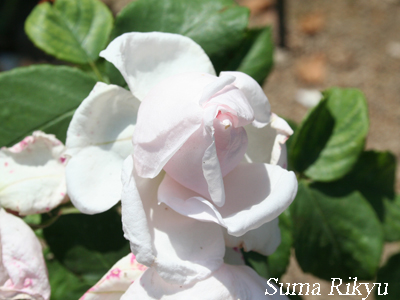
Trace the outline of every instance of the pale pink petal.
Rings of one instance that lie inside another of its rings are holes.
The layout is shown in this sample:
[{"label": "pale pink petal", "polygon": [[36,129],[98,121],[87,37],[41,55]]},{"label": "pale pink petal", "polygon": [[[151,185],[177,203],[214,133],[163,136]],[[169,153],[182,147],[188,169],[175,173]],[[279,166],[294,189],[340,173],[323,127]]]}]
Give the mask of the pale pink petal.
[{"label": "pale pink petal", "polygon": [[223,206],[225,202],[225,193],[223,181],[223,177],[220,164],[217,153],[217,149],[214,140],[211,144],[205,151],[202,160],[202,169],[205,179],[207,183],[209,195],[211,200],[218,206]]},{"label": "pale pink petal", "polygon": [[286,121],[275,114],[271,114],[271,128],[272,128],[277,131],[276,132],[276,136],[275,141],[272,152],[271,159],[271,164],[278,164],[279,160],[282,164],[282,161],[281,156],[284,156],[286,157],[285,153],[281,155],[281,152],[285,151],[286,153],[286,147],[283,151],[281,145],[283,145],[287,140],[293,133],[293,131]]},{"label": "pale pink petal", "polygon": [[109,209],[120,200],[122,187],[120,180],[121,169],[123,161],[133,150],[131,140],[135,126],[137,114],[140,103],[130,92],[118,86],[101,83],[97,83],[91,93],[76,110],[67,132],[66,153],[71,157],[68,161],[66,168],[66,173],[68,192],[72,202],[82,212],[90,214],[102,212]]},{"label": "pale pink petal", "polygon": [[101,279],[80,298],[80,300],[119,300],[133,282],[140,277],[147,268],[147,267],[138,263],[134,255],[130,253],[117,262]]},{"label": "pale pink petal", "polygon": [[66,194],[65,173],[64,159],[60,156],[65,149],[63,144],[52,135],[49,135],[39,131],[35,131],[32,136],[29,136],[17,144],[10,148],[2,148],[0,151],[0,202],[1,206],[18,212],[22,215],[41,213],[48,211],[59,205],[63,200]]},{"label": "pale pink petal", "polygon": [[[10,299],[18,295],[25,295],[33,297],[33,299],[42,299],[47,300],[50,296],[50,288],[47,275],[47,271],[42,252],[42,248],[38,239],[28,225],[21,219],[0,209],[1,264],[3,267],[1,271],[7,273],[8,279],[0,288],[0,298],[4,297]],[[1,277],[4,279],[4,273]]]},{"label": "pale pink petal", "polygon": [[[122,219],[124,234],[125,238],[130,241],[131,250],[136,256],[138,262],[145,265],[150,266],[154,263],[156,256],[156,252],[152,240],[151,229],[149,225],[149,210],[140,198],[146,195],[140,195],[138,189],[138,185],[135,181],[133,160],[132,156],[128,156],[128,158],[124,161],[122,171],[122,185],[123,185],[121,198],[122,212]],[[147,197],[151,197],[151,195],[158,186],[160,179],[156,178],[147,182],[142,182],[142,194],[146,192],[151,194]]]},{"label": "pale pink petal", "polygon": [[217,77],[206,74],[198,73],[192,73],[172,77],[163,81],[154,88],[143,101],[139,110],[139,117],[133,139],[135,167],[138,173],[141,177],[152,178],[157,175],[168,161],[188,139],[202,124],[203,114],[203,110],[199,103],[200,98],[205,87],[217,79]]},{"label": "pale pink petal", "polygon": [[[203,105],[205,109],[215,106],[217,107],[216,111],[217,113],[216,117],[223,123],[227,126],[241,127],[246,125],[250,123],[254,120],[254,112],[252,108],[247,99],[242,91],[232,85],[228,85],[218,92]],[[230,123],[225,123],[227,121]]]},{"label": "pale pink petal", "polygon": [[293,133],[293,131],[287,123],[286,121],[274,114],[271,114],[271,122],[266,126],[259,128],[249,125],[245,127],[248,139],[248,147],[246,153],[246,158],[247,162],[276,164],[282,166],[283,168],[287,168],[287,155],[285,142]]},{"label": "pale pink petal", "polygon": [[153,179],[140,178],[132,169],[132,159],[128,158],[124,165],[124,173],[123,178],[124,186],[122,198],[122,217],[125,236],[131,243],[131,249],[136,255],[138,262],[148,266],[153,266],[164,280],[173,283],[186,284],[207,277],[222,264],[225,248],[222,231],[216,224],[200,222],[178,214],[164,204],[157,205],[157,192],[158,186],[163,177],[163,173]]},{"label": "pale pink petal", "polygon": [[279,291],[273,295],[264,295],[267,288],[270,294],[275,292],[268,284],[267,280],[257,275],[255,271],[246,266],[235,266],[223,264],[213,275],[203,280],[190,285],[175,285],[167,283],[159,276],[154,268],[148,268],[140,279],[135,281],[121,298],[121,300],[127,300],[138,299],[145,300],[149,299],[170,300],[215,300],[219,299],[228,300],[248,299],[261,300],[289,300],[285,295],[279,295]]},{"label": "pale pink petal", "polygon": [[189,38],[178,34],[155,32],[144,33],[136,32],[132,32],[123,34],[112,41],[106,49],[99,54],[115,65],[124,77],[131,91],[138,99],[142,100],[152,88],[165,79],[174,75],[191,72],[202,72],[215,75],[214,69],[209,59],[201,47]]},{"label": "pale pink petal", "polygon": [[231,81],[230,76],[226,76],[217,79],[206,86],[202,95],[202,99],[210,98],[202,105],[204,109],[202,126],[196,130],[170,159],[164,167],[165,171],[176,180],[184,186],[197,192],[206,197],[211,197],[212,201],[218,206],[223,206],[225,199],[224,188],[222,178],[238,165],[242,159],[247,147],[247,139],[245,130],[241,127],[251,122],[253,118],[253,111],[242,92],[232,86],[222,86]]},{"label": "pale pink petal", "polygon": [[270,119],[270,115],[271,111],[269,102],[263,91],[261,87],[253,78],[246,74],[241,72],[221,72],[220,76],[229,75],[234,76],[236,79],[233,84],[243,92],[254,111],[255,121],[254,119],[253,125],[257,127],[262,127],[269,123]]},{"label": "pale pink petal", "polygon": [[243,235],[238,237],[233,236],[228,234],[226,230],[224,230],[224,235],[226,246],[231,247],[242,247],[246,251],[254,251],[264,255],[270,255],[275,252],[281,241],[280,230],[278,224],[279,220],[280,219],[276,218],[271,221],[266,223],[255,229],[249,231]]},{"label": "pale pink petal", "polygon": [[297,191],[297,181],[294,173],[277,166],[265,164],[248,164],[244,163],[239,165],[224,178],[224,182],[226,197],[226,201],[224,206],[217,208],[207,199],[184,187],[175,181],[170,176],[166,176],[160,186],[158,196],[159,201],[165,203],[179,213],[199,220],[215,222],[226,228],[229,234],[237,237],[243,235],[250,230],[255,229],[266,223],[271,221],[286,209],[293,200]]},{"label": "pale pink petal", "polygon": [[204,88],[202,95],[199,101],[199,104],[202,105],[209,101],[211,97],[212,97],[218,92],[222,90],[225,86],[229,85],[235,81],[235,77],[228,75],[224,76],[221,76],[216,80],[211,83]]}]

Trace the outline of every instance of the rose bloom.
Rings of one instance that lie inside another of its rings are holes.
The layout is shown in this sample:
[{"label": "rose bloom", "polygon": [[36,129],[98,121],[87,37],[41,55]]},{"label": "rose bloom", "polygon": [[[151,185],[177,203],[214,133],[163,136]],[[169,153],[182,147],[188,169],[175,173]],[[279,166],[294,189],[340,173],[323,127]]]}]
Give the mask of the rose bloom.
[{"label": "rose bloom", "polygon": [[[254,250],[264,254],[271,254],[280,242],[277,218],[294,199],[297,189],[295,174],[286,170],[286,155],[284,143],[293,132],[284,120],[271,113],[269,103],[260,86],[248,75],[238,72],[224,72],[217,76],[209,59],[199,45],[188,38],[175,34],[153,32],[149,33],[127,33],[114,40],[101,55],[119,68],[131,91],[116,86],[98,83],[76,112],[68,130],[66,146],[70,159],[66,167],[67,188],[72,201],[82,212],[93,214],[107,210],[121,199],[123,228],[138,262],[150,267],[128,290],[129,297],[170,299],[188,299],[197,289],[207,285],[216,287],[205,299],[236,299],[239,294],[244,300],[251,281],[259,287],[251,291],[265,300],[263,282],[248,266],[232,267],[223,263],[225,246],[242,247],[247,251]],[[122,184],[119,178],[122,165],[123,169]],[[221,297],[215,297],[219,290]]]},{"label": "rose bloom", "polygon": [[3,207],[19,213],[21,215],[27,215],[47,212],[66,200],[65,161],[62,155],[65,148],[63,144],[53,135],[44,133],[40,131],[34,131],[32,136],[28,136],[15,145],[9,148],[4,147],[0,149],[0,205]]},{"label": "rose bloom", "polygon": [[20,218],[8,213],[1,207],[0,212],[0,299],[23,299],[46,300],[50,299],[50,287],[48,279],[47,270],[43,256],[41,244],[30,227]]}]

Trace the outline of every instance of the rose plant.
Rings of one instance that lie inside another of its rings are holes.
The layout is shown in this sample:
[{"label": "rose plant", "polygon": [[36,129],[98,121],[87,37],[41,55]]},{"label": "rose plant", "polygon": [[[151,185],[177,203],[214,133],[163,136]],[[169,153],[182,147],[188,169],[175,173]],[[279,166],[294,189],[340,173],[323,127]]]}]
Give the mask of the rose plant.
[{"label": "rose plant", "polygon": [[[1,224],[2,245],[26,263],[26,272],[15,274],[7,259],[2,260],[5,291],[13,297],[49,298],[48,287],[37,240],[23,222],[27,222],[36,232],[44,249],[53,299],[125,299],[140,298],[185,299],[198,297],[214,299],[265,299],[266,278],[280,278],[287,268],[292,252],[303,270],[323,279],[356,277],[369,280],[377,276],[377,282],[397,282],[398,255],[391,258],[388,265],[378,271],[383,242],[400,240],[398,221],[399,202],[394,193],[395,158],[389,152],[363,151],[368,127],[368,116],[364,96],[358,90],[334,88],[323,92],[323,99],[305,118],[299,127],[289,122],[296,134],[285,143],[293,132],[287,122],[270,112],[269,103],[260,85],[273,67],[272,29],[247,29],[249,11],[230,0],[138,0],[127,5],[115,19],[105,5],[97,0],[57,0],[51,4],[45,1],[34,8],[26,23],[27,36],[43,51],[69,63],[65,66],[37,65],[0,74],[0,145],[0,205],[15,215],[1,211],[1,220],[15,220],[35,245],[21,255],[19,249],[8,248],[10,233],[20,229]],[[295,172],[299,182],[299,191],[290,209],[285,209],[293,199],[297,184],[295,176],[287,168]],[[27,278],[33,279],[30,287],[20,286]],[[399,299],[395,290],[391,291],[387,299]],[[70,198],[83,215],[66,202]],[[29,262],[38,262],[33,273]],[[135,256],[128,254],[129,243]],[[259,273],[243,265],[244,261]]]},{"label": "rose plant", "polygon": [[[264,127],[269,124],[271,115],[268,100],[257,83],[246,74],[235,72],[216,77],[212,65],[200,47],[188,38],[173,34],[155,33],[128,33],[116,39],[101,54],[112,61],[121,71],[129,85],[132,94],[119,87],[98,84],[76,112],[67,133],[66,154],[70,156],[66,169],[68,190],[72,201],[80,210],[89,213],[97,213],[114,205],[119,199],[118,169],[124,156],[132,150],[135,155],[127,157],[124,167],[122,198],[122,217],[125,235],[131,241],[131,248],[139,262],[155,269],[159,276],[172,284],[186,285],[208,277],[222,266],[225,247],[222,230],[207,222],[212,221],[227,228],[225,235],[229,246],[245,245],[247,250],[256,250],[266,254],[272,252],[279,242],[276,221],[263,227],[275,232],[261,238],[262,232],[244,235],[275,219],[288,206],[295,196],[297,185],[293,174],[276,165],[249,163],[239,164],[247,150],[247,135],[243,126],[253,123],[258,127]],[[281,119],[276,120],[265,137],[273,137],[267,143],[272,151],[271,158],[277,163],[280,157],[280,135],[291,135],[291,128]],[[182,203],[190,203],[184,198],[191,189],[200,194],[194,201],[200,199],[199,203],[187,208],[190,213],[182,211]],[[166,206],[161,206],[156,203],[163,202],[179,213],[195,220],[180,217]],[[127,138],[134,128],[134,147],[127,144]],[[108,168],[93,167],[99,160],[108,163]],[[164,166],[166,173],[153,180],[143,178],[156,177]],[[143,100],[139,107],[138,118],[135,126],[138,99]],[[100,194],[95,183],[103,182]],[[225,210],[219,213],[213,202]],[[178,255],[171,250],[177,247],[181,249]],[[128,70],[142,70],[137,75]],[[172,175],[180,181],[181,185],[173,180]],[[187,233],[178,227],[180,222]],[[194,220],[209,221],[204,223]],[[227,201],[225,205],[225,190]]]}]

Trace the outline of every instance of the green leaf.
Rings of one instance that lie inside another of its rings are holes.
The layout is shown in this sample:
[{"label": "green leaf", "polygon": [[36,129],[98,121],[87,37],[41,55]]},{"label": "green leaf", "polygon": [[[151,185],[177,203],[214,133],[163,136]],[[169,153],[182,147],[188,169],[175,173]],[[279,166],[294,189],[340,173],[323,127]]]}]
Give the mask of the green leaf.
[{"label": "green leaf", "polygon": [[94,215],[74,214],[63,215],[51,226],[44,229],[44,236],[51,251],[55,256],[65,267],[76,275],[81,276],[90,284],[94,284],[120,259],[129,253],[129,243],[124,239],[122,229],[121,216],[116,212],[116,208],[103,213]]},{"label": "green leaf", "polygon": [[97,59],[100,51],[106,46],[112,28],[113,18],[111,13],[104,3],[98,0],[57,0],[53,5],[48,2],[44,2],[37,5],[27,19],[25,25],[25,31],[29,37],[37,47],[59,59],[75,63],[90,63]]},{"label": "green leaf", "polygon": [[[389,152],[366,151],[362,153],[351,171],[342,178],[340,180],[326,184],[326,189],[331,189],[331,192],[339,196],[342,194],[347,194],[356,190],[360,192],[364,197],[371,204],[381,221],[383,221],[385,215],[384,200],[393,201],[395,194],[394,189],[396,166],[396,160],[394,155]],[[324,186],[324,184],[320,184],[320,186]]]},{"label": "green leaf", "polygon": [[247,53],[237,70],[246,73],[252,77],[261,85],[272,69],[273,63],[273,53],[274,47],[271,27],[267,27],[258,34],[248,53]]},{"label": "green leaf", "polygon": [[357,160],[359,155],[363,149],[365,140],[368,130],[368,113],[365,99],[362,93],[355,89],[345,89],[333,88],[324,92],[324,99],[309,114],[302,123],[294,136],[290,151],[290,163],[298,172],[302,172],[310,178],[319,181],[332,181],[340,178],[350,171]]},{"label": "green leaf", "polygon": [[75,300],[80,298],[91,286],[84,281],[67,270],[58,262],[55,260],[47,261],[47,266],[49,275],[49,279],[51,288],[51,300],[61,300],[59,299],[68,300]]},{"label": "green leaf", "polygon": [[18,68],[8,72],[4,72],[0,74],[0,118],[2,121],[0,124],[0,146],[9,146],[17,142],[26,136],[31,134],[35,130],[41,129],[48,133],[56,134],[59,139],[65,141],[66,130],[71,119],[74,111],[88,94],[96,83],[94,79],[80,70],[71,67],[61,66],[38,65],[24,68]]},{"label": "green leaf", "polygon": [[326,184],[321,188],[319,184],[307,185],[304,181],[300,181],[297,196],[290,208],[292,217],[294,245],[297,259],[304,272],[309,272],[321,278],[329,280],[333,277],[346,279],[350,277],[357,277],[361,280],[368,280],[373,278],[378,268],[383,244],[383,231],[380,223],[374,211],[368,202],[356,191],[346,195],[338,196],[330,193],[332,189],[328,189]]},{"label": "green leaf", "polygon": [[385,199],[384,202],[385,212],[385,216],[383,225],[385,234],[385,240],[391,242],[400,240],[400,195],[397,195],[394,201],[392,201]]},{"label": "green leaf", "polygon": [[276,251],[272,255],[268,256],[268,265],[270,277],[275,278],[279,278],[285,273],[290,261],[291,249],[293,243],[292,232],[291,234],[292,228],[291,219],[289,210],[287,210],[279,216],[279,226],[281,234],[281,242]]},{"label": "green leaf", "polygon": [[269,273],[267,259],[267,257],[263,255],[253,251],[249,251],[249,252],[242,251],[246,264],[247,265],[254,269],[257,273],[259,275],[262,277],[266,278],[270,278],[271,277]]},{"label": "green leaf", "polygon": [[[376,278],[377,283],[381,283],[380,288],[375,289],[376,300],[396,300],[400,299],[400,284],[399,286],[400,278],[400,254],[396,254],[390,258],[386,264],[378,271],[377,280]],[[385,283],[388,284],[387,289],[387,294],[385,294]]]},{"label": "green leaf", "polygon": [[124,33],[133,31],[144,32],[149,32],[154,31],[176,33],[190,37],[202,47],[211,59],[217,71],[230,59],[226,54],[234,55],[233,49],[237,47],[243,39],[248,22],[249,12],[247,8],[238,6],[233,0],[194,0],[190,1],[184,0],[139,0],[130,3],[122,10],[116,18],[115,25],[112,35],[114,38]]}]

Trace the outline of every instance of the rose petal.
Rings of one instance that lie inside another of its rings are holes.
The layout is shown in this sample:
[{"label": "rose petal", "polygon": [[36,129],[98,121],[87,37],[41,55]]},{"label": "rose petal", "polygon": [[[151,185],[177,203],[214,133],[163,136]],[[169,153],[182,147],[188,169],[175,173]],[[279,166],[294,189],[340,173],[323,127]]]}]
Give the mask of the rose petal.
[{"label": "rose petal", "polygon": [[[156,255],[148,222],[149,217],[149,211],[144,209],[144,203],[142,202],[134,176],[133,171],[134,168],[132,156],[128,156],[128,158],[124,161],[122,171],[122,184],[123,184],[121,200],[122,210],[122,219],[124,234],[125,238],[130,241],[130,245],[131,249],[139,263],[149,266],[151,266],[155,260]],[[143,182],[143,190],[142,194],[147,191],[150,198],[153,189],[158,187],[159,177],[147,182],[148,189]]]},{"label": "rose petal", "polygon": [[142,299],[179,300],[196,299],[209,300],[220,299],[229,300],[246,299],[289,300],[285,295],[279,295],[279,292],[274,295],[265,295],[266,288],[271,294],[275,292],[268,284],[267,280],[257,275],[255,271],[246,266],[234,266],[223,264],[214,274],[206,279],[189,286],[169,284],[162,280],[154,268],[148,268],[140,279],[135,281],[121,298],[121,300]]},{"label": "rose petal", "polygon": [[98,82],[88,97],[84,100],[75,113],[68,129],[66,147],[67,145],[67,154],[71,156],[66,167],[66,173],[68,192],[72,202],[82,212],[90,214],[102,212],[109,209],[120,200],[122,186],[120,181],[122,162],[133,150],[131,139],[135,126],[137,113],[140,102],[127,91],[117,86]]},{"label": "rose petal", "polygon": [[131,91],[138,99],[142,100],[153,87],[163,80],[174,75],[190,72],[204,72],[210,74],[215,75],[214,69],[209,59],[201,47],[189,38],[178,34],[155,32],[145,33],[134,32],[123,34],[112,41],[106,49],[99,54],[115,65],[124,77]]},{"label": "rose petal", "polygon": [[140,177],[154,178],[161,170],[168,161],[188,139],[202,124],[203,110],[199,103],[200,98],[205,87],[218,78],[207,74],[197,73],[178,75],[167,79],[163,81],[154,88],[143,101],[139,110],[139,116],[135,132],[133,138],[135,167]]},{"label": "rose petal", "polygon": [[139,264],[136,260],[135,256],[131,253],[118,261],[101,279],[80,298],[80,300],[119,300],[121,297],[133,282],[140,277],[147,268],[143,265]]},{"label": "rose petal", "polygon": [[253,118],[253,111],[243,94],[236,88],[232,86],[222,86],[232,81],[231,75],[216,79],[205,87],[201,98],[209,98],[203,105],[204,108],[202,126],[195,131],[169,160],[164,166],[164,170],[182,185],[197,192],[206,197],[210,197],[217,206],[223,206],[225,199],[224,188],[222,178],[238,165],[242,159],[247,147],[247,139],[245,130],[241,126],[250,123]]},{"label": "rose petal", "polygon": [[255,229],[249,231],[243,235],[238,237],[233,236],[228,234],[228,232],[224,229],[224,234],[225,242],[227,247],[242,247],[246,252],[250,251],[254,251],[264,255],[270,255],[275,252],[281,241],[280,230],[278,224],[279,220],[280,219],[276,218],[271,221],[266,223]]},{"label": "rose petal", "polygon": [[61,203],[65,196],[66,192],[64,161],[60,158],[61,154],[64,150],[64,145],[52,135],[49,135],[39,131],[35,131],[32,136],[28,136],[24,140],[10,148],[1,148],[0,153],[0,204],[4,207],[18,212],[22,215],[41,213],[52,209]]},{"label": "rose petal", "polygon": [[245,127],[248,139],[248,147],[246,153],[246,158],[247,162],[276,164],[282,166],[283,168],[287,168],[287,158],[285,142],[293,132],[293,131],[287,123],[286,121],[274,114],[271,114],[271,121],[266,127],[259,128],[249,125]]},{"label": "rose petal", "polygon": [[254,111],[255,120],[253,121],[253,125],[257,127],[262,127],[269,123],[270,119],[270,115],[271,111],[269,102],[261,87],[253,78],[246,74],[241,72],[221,72],[219,76],[229,75],[234,76],[236,79],[233,84],[243,92]]},{"label": "rose petal", "polygon": [[[19,218],[7,213],[2,209],[0,209],[0,226],[1,252],[1,264],[3,265],[2,272],[7,271],[8,279],[0,288],[0,299],[2,296],[8,299],[20,294],[32,296],[36,299],[49,299],[50,295],[50,288],[47,275],[47,271],[42,252],[42,248],[39,241],[34,233],[26,223]],[[4,279],[4,273],[1,277]]]},{"label": "rose petal", "polygon": [[226,202],[223,207],[217,208],[210,202],[189,189],[185,188],[171,178],[167,174],[160,186],[158,194],[158,201],[165,203],[173,209],[181,214],[198,220],[215,222],[226,228],[229,234],[235,236],[241,236],[250,230],[258,228],[265,223],[270,222],[286,209],[293,200],[297,191],[297,181],[294,173],[280,168],[282,167],[265,164],[247,164],[243,163],[238,166],[224,178],[225,191],[226,195]]},{"label": "rose petal", "polygon": [[284,150],[282,150],[281,144],[282,146],[293,133],[293,131],[289,125],[286,121],[275,114],[271,113],[271,127],[276,130],[277,135],[276,136],[274,146],[272,151],[271,160],[271,164],[276,164],[280,161],[282,156],[286,157],[286,155],[281,155],[281,152],[286,151],[286,146]]},{"label": "rose petal", "polygon": [[122,217],[125,236],[131,243],[131,248],[140,263],[149,266],[153,266],[164,280],[173,283],[186,284],[207,277],[222,264],[225,248],[222,231],[219,227],[211,223],[205,223],[181,216],[166,206],[157,204],[157,190],[163,174],[154,179],[145,179],[138,176],[132,170],[133,163],[131,157],[125,161],[123,178],[124,186],[122,200]]}]

